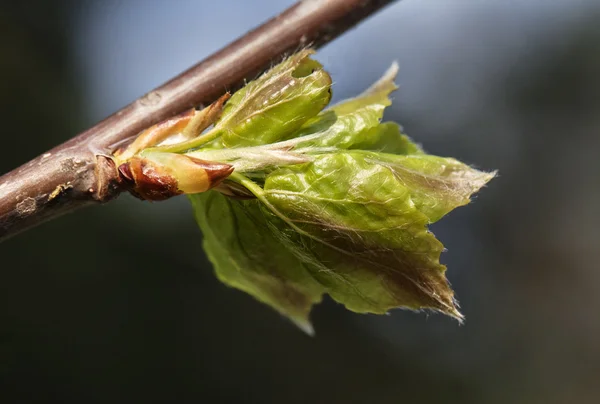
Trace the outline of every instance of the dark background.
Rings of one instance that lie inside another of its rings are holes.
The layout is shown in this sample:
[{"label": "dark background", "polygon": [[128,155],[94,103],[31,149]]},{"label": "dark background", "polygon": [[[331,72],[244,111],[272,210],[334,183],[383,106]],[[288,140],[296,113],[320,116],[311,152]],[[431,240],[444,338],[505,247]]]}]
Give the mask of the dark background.
[{"label": "dark background", "polygon": [[[457,210],[432,228],[449,250],[442,257],[467,319],[465,326],[442,316],[398,311],[382,317],[352,314],[328,299],[313,311],[316,338],[309,338],[271,310],[241,292],[222,286],[215,278],[201,248],[201,237],[185,198],[155,204],[141,203],[126,195],[104,206],[80,210],[0,244],[0,402],[104,403],[109,402],[306,403],[600,403],[600,23],[600,1],[556,0],[405,0],[390,7],[319,52],[318,57],[333,75],[335,100],[359,93],[395,59],[400,62],[400,90],[385,118],[401,122],[409,134],[432,153],[459,158],[484,170],[499,169],[500,174],[469,207]],[[6,172],[78,133],[286,7],[291,1],[124,1],[54,1],[0,2],[0,172]]]}]

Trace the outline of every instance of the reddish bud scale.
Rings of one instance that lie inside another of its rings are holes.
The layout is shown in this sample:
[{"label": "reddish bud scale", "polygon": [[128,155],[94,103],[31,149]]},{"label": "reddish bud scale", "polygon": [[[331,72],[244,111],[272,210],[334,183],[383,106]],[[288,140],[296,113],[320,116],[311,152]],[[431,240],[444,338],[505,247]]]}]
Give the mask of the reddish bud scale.
[{"label": "reddish bud scale", "polygon": [[134,157],[118,167],[120,178],[134,196],[144,200],[157,201],[164,200],[177,195],[204,192],[218,185],[233,172],[233,167],[228,164],[207,161],[172,153],[153,153],[145,157]]}]

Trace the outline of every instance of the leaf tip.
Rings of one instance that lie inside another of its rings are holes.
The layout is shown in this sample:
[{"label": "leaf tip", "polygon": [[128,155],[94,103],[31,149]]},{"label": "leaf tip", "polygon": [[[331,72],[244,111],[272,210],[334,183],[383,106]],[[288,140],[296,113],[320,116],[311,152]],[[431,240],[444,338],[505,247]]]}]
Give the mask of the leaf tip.
[{"label": "leaf tip", "polygon": [[290,321],[306,334],[311,337],[315,337],[315,333],[314,328],[310,322],[307,318],[305,318],[289,317]]},{"label": "leaf tip", "polygon": [[381,92],[389,93],[397,89],[398,87],[395,82],[395,80],[399,70],[399,64],[395,60],[381,77],[361,94],[361,96],[366,96],[374,94]]},{"label": "leaf tip", "polygon": [[463,325],[465,320],[465,316],[458,310],[458,305],[456,301],[455,300],[453,307],[444,314],[446,314],[451,317],[457,320],[460,325]]},{"label": "leaf tip", "polygon": [[469,183],[473,193],[478,192],[479,190],[487,185],[487,183],[496,177],[499,171],[495,170],[490,172],[481,171],[473,169],[472,171],[466,174],[466,178]]}]

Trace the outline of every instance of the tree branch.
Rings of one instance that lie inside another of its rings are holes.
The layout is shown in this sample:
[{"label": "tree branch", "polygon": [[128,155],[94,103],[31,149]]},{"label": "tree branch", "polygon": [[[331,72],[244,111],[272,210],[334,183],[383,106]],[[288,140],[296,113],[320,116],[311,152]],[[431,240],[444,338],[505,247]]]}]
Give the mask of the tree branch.
[{"label": "tree branch", "polygon": [[82,206],[105,202],[117,196],[121,191],[114,165],[109,157],[117,146],[127,141],[147,127],[196,105],[207,105],[224,93],[226,89],[234,90],[242,86],[245,78],[252,78],[269,67],[281,56],[309,45],[315,47],[322,46],[394,0],[303,0],[160,87],[150,92],[76,137],[43,154],[26,164],[0,177],[0,241],[21,231]]}]

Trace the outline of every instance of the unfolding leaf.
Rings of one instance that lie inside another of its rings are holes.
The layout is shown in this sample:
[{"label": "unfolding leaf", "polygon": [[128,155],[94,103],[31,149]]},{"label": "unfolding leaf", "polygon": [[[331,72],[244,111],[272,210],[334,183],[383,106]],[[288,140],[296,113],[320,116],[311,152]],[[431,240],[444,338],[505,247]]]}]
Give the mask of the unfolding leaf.
[{"label": "unfolding leaf", "polygon": [[269,305],[288,317],[307,333],[313,333],[308,317],[312,305],[320,301],[323,289],[307,272],[303,264],[277,240],[269,230],[269,224],[260,208],[258,200],[241,201],[228,198],[216,192],[208,192],[189,196],[192,203],[196,219],[204,236],[204,248],[215,269],[218,278],[226,284],[249,293],[257,299]]},{"label": "unfolding leaf", "polygon": [[249,146],[272,143],[285,138],[299,128],[305,121],[319,113],[330,101],[331,78],[319,63],[309,58],[312,51],[304,50],[292,56],[234,94],[225,106],[221,118],[215,128],[222,132],[222,142],[227,147]]},{"label": "unfolding leaf", "polygon": [[393,155],[381,153],[373,153],[365,152],[364,156],[367,161],[385,166],[392,172],[399,183],[411,190],[411,199],[417,209],[428,217],[432,224],[457,207],[467,205],[470,201],[470,197],[495,176],[496,172],[488,173],[474,169],[454,159],[422,154],[418,155]]},{"label": "unfolding leaf", "polygon": [[349,149],[378,151],[383,153],[400,154],[404,155],[411,154],[424,154],[421,148],[416,144],[407,136],[401,133],[401,129],[399,125],[393,122],[387,122],[379,125],[366,131],[357,142],[352,145]]},{"label": "unfolding leaf", "polygon": [[371,135],[376,136],[380,133],[372,130],[379,125],[384,113],[384,109],[392,103],[388,95],[398,87],[394,83],[398,68],[395,63],[384,75],[381,79],[359,96],[342,102],[327,109],[317,116],[306,123],[295,136],[304,136],[319,133],[320,136],[307,142],[307,146],[327,147],[331,146],[342,149],[354,148],[355,144],[363,142],[365,137]]},{"label": "unfolding leaf", "polygon": [[[368,158],[372,153],[356,152],[341,152],[319,156],[312,163],[279,169],[268,176],[264,186],[264,195],[273,213],[284,218],[288,225],[280,227],[279,238],[307,264],[313,276],[327,287],[327,293],[353,311],[383,313],[394,307],[435,309],[460,318],[455,306],[452,292],[444,276],[445,267],[438,262],[443,246],[426,228],[430,218],[414,203],[413,197],[419,194],[421,184],[416,181],[403,181],[400,161],[395,161],[396,167],[390,169],[390,163],[383,164]],[[413,163],[411,175],[417,175],[419,167]],[[432,170],[428,165],[424,170],[433,178]],[[410,157],[388,155],[392,158]]]}]

